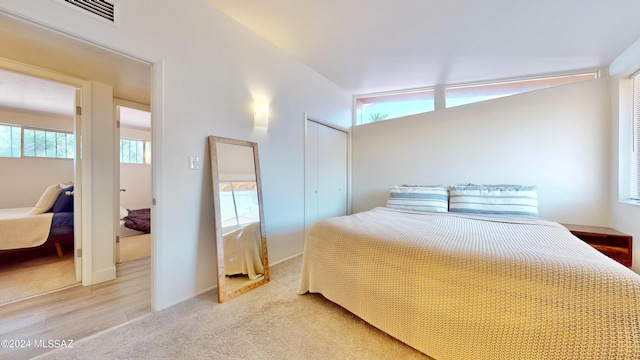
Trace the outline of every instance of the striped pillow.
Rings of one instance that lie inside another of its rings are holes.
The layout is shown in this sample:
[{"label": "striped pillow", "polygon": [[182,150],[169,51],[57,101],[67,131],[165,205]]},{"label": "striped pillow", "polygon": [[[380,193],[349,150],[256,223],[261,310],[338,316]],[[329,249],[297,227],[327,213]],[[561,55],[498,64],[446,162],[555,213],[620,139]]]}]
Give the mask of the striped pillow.
[{"label": "striped pillow", "polygon": [[450,186],[449,212],[459,213],[486,214],[497,215],[519,215],[538,216],[537,186],[503,185],[470,185],[466,186]]},{"label": "striped pillow", "polygon": [[448,212],[448,191],[447,187],[441,186],[391,186],[390,191],[390,195],[387,203],[387,207],[396,209],[407,210],[422,212]]}]

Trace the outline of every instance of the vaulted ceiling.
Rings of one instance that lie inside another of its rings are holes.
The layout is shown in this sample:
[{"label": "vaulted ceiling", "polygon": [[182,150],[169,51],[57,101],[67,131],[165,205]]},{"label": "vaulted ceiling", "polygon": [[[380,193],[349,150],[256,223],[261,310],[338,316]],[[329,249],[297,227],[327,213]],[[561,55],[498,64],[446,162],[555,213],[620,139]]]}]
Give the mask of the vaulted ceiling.
[{"label": "vaulted ceiling", "polygon": [[307,0],[207,0],[221,11],[323,75],[350,93],[359,94],[438,85],[476,82],[605,67],[640,37],[640,22],[636,18],[640,11],[640,0],[547,0],[525,1],[503,0]]},{"label": "vaulted ceiling", "polygon": [[[362,94],[430,86],[526,77],[535,75],[605,67],[635,41],[640,38],[640,22],[634,19],[640,11],[640,1],[634,0],[545,0],[529,1],[497,0],[326,0],[322,1],[276,0],[206,0],[222,12],[324,76],[351,94]],[[89,45],[0,13],[0,57],[7,58],[83,78],[113,84],[115,97],[146,104],[150,101],[150,68],[149,64]]]}]

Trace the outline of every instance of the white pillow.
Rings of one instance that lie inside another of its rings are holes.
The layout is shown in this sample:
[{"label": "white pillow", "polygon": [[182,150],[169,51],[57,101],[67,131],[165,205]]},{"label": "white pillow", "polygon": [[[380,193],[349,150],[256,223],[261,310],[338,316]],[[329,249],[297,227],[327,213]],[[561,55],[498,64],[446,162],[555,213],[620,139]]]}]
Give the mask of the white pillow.
[{"label": "white pillow", "polygon": [[449,212],[479,214],[502,215],[517,215],[538,216],[538,201],[537,186],[513,185],[479,185],[457,186],[450,186],[449,208]]},{"label": "white pillow", "polygon": [[124,217],[128,216],[128,210],[127,210],[124,208],[120,207],[119,214],[119,218],[121,221]]},{"label": "white pillow", "polygon": [[48,212],[52,207],[62,191],[63,188],[59,184],[55,184],[48,187],[44,192],[34,207],[30,212],[30,214],[40,214]]},{"label": "white pillow", "polygon": [[448,208],[448,191],[447,187],[439,186],[391,186],[387,206],[389,208],[422,212],[447,212]]}]

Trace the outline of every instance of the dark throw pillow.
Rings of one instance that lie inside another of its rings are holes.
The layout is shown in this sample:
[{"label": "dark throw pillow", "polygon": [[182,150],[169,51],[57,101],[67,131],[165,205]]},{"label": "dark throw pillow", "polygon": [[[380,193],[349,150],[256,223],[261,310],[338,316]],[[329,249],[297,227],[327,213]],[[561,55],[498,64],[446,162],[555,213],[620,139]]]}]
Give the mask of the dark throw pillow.
[{"label": "dark throw pillow", "polygon": [[74,198],[72,194],[67,195],[67,192],[73,192],[73,186],[70,186],[63,189],[53,206],[51,211],[54,213],[67,212],[73,212],[74,206],[73,207],[74,202]]}]

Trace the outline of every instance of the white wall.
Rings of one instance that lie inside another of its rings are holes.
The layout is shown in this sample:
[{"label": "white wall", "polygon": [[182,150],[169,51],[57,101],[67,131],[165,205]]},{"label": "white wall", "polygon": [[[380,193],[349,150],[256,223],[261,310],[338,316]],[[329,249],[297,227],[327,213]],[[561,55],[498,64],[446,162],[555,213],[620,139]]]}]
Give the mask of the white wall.
[{"label": "white wall", "polygon": [[565,223],[597,225],[609,225],[609,103],[608,98],[609,84],[607,78],[528,93],[392,120],[359,126],[352,128],[353,148],[353,211],[358,212],[386,204],[389,185],[414,184],[524,184],[539,185],[539,208],[541,216]]},{"label": "white wall", "polygon": [[[206,135],[216,135],[258,142],[262,173],[266,229],[270,263],[301,253],[303,246],[304,207],[303,186],[303,115],[304,111],[347,128],[350,123],[351,97],[337,86],[219,12],[204,0],[167,1],[145,0],[118,2],[120,18],[116,27],[96,20],[70,8],[62,2],[46,0],[3,0],[0,7],[60,30],[150,61],[154,64],[153,78],[152,109],[154,140],[154,194],[157,204],[153,211],[154,246],[152,256],[154,279],[154,308],[162,309],[215,286],[216,276],[212,194],[210,184],[210,168],[207,164]],[[269,129],[253,128],[253,101],[259,97],[270,103]],[[199,171],[187,170],[188,155],[200,156],[204,165]],[[105,189],[94,187],[94,193]]]},{"label": "white wall", "polygon": [[[31,207],[35,205],[46,188],[54,183],[66,183],[74,180],[73,159],[33,158],[6,158],[0,157],[0,184],[5,190],[0,198],[0,208]],[[0,108],[0,123],[22,125],[36,128],[66,131],[73,131],[73,119],[66,117],[22,112]]]},{"label": "white wall", "polygon": [[640,68],[640,38],[622,54],[611,63],[609,70],[611,81],[611,147],[611,207],[612,227],[629,234],[633,236],[633,256],[632,269],[640,273],[640,205],[624,202],[629,194],[629,157],[633,139],[629,130],[633,128],[632,91],[629,76]]},{"label": "white wall", "polygon": [[73,132],[74,128],[73,123],[73,118],[57,115],[37,113],[33,113],[9,109],[0,108],[0,123],[9,124],[13,124],[42,129],[55,130]]},{"label": "white wall", "polygon": [[[118,191],[118,184],[114,181],[113,170],[117,162],[115,153],[111,148],[115,142],[114,120],[113,89],[110,85],[92,82],[91,87],[91,108],[90,141],[83,142],[83,148],[90,148],[90,153],[83,149],[83,155],[91,159],[90,169],[91,175],[91,182],[89,190],[84,186],[82,196],[86,199],[85,192],[90,192],[90,210],[86,211],[83,207],[83,217],[88,216],[91,220],[91,235],[92,243],[89,247],[92,257],[91,282],[96,283],[114,279],[116,276],[114,260],[115,226],[114,214],[118,213],[114,196]],[[85,248],[83,248],[83,258],[85,253]]]}]

